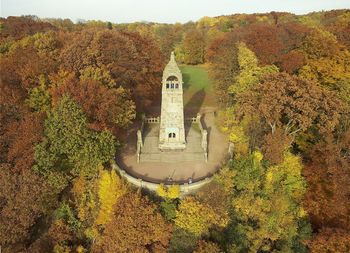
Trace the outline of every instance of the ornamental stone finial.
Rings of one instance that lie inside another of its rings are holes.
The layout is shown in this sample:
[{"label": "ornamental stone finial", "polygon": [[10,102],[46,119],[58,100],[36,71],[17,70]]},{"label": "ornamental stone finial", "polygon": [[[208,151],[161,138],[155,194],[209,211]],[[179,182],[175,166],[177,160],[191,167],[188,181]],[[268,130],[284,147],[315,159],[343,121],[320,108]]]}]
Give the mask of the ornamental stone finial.
[{"label": "ornamental stone finial", "polygon": [[173,50],[171,53],[171,55],[170,60],[173,61],[175,61],[175,55]]}]

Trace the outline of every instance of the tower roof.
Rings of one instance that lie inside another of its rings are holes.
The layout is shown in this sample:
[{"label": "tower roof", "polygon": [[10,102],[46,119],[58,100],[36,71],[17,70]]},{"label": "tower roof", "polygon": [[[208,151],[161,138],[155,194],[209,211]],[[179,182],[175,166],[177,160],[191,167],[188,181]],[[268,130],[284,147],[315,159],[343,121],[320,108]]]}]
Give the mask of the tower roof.
[{"label": "tower roof", "polygon": [[175,59],[175,55],[174,52],[171,52],[171,55],[170,60],[166,66],[163,72],[163,77],[166,76],[166,77],[172,75],[177,75],[181,74],[181,72],[177,64]]}]

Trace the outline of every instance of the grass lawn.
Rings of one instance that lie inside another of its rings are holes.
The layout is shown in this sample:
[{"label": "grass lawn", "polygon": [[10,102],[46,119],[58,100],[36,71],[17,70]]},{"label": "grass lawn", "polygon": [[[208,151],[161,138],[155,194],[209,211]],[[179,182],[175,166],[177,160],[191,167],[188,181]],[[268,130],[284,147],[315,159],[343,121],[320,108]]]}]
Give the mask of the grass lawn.
[{"label": "grass lawn", "polygon": [[184,86],[184,101],[185,109],[195,110],[199,110],[200,107],[205,106],[215,106],[215,99],[213,85],[210,79],[209,79],[207,70],[205,66],[201,65],[191,66],[193,65],[179,65],[183,76]]}]

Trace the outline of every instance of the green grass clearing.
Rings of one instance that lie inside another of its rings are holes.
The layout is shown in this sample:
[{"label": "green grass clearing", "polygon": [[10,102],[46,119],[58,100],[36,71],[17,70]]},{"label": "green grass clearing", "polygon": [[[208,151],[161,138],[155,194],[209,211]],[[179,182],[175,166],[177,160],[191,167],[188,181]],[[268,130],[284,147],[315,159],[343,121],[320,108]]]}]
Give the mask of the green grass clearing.
[{"label": "green grass clearing", "polygon": [[208,76],[207,68],[203,65],[179,65],[183,76],[184,86],[184,101],[185,107],[190,108],[195,108],[197,109],[203,106],[215,106],[215,101],[213,85],[211,81]]}]

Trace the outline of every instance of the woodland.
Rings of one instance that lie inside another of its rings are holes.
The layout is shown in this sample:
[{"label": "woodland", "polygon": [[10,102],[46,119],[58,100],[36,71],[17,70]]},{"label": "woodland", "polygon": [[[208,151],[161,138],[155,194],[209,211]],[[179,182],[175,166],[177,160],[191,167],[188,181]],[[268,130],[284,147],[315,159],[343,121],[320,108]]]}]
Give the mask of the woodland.
[{"label": "woodland", "polygon": [[[215,17],[204,17],[195,22],[169,24],[149,23],[145,22],[122,24],[98,21],[81,21],[74,23],[68,19],[40,19],[34,16],[0,18],[0,124],[0,251],[4,253],[29,252],[79,253],[88,252],[130,252],[261,253],[274,252],[349,253],[350,247],[350,10],[332,10],[301,15],[279,12],[259,14],[239,14]],[[234,147],[234,155],[214,176],[213,181],[194,194],[179,199],[179,186],[159,187],[157,193],[136,189],[123,180],[109,164],[125,144],[125,137],[129,127],[154,104],[159,103],[161,75],[171,51],[175,51],[177,62],[184,64],[205,66],[213,83],[218,108],[217,123]]]}]

